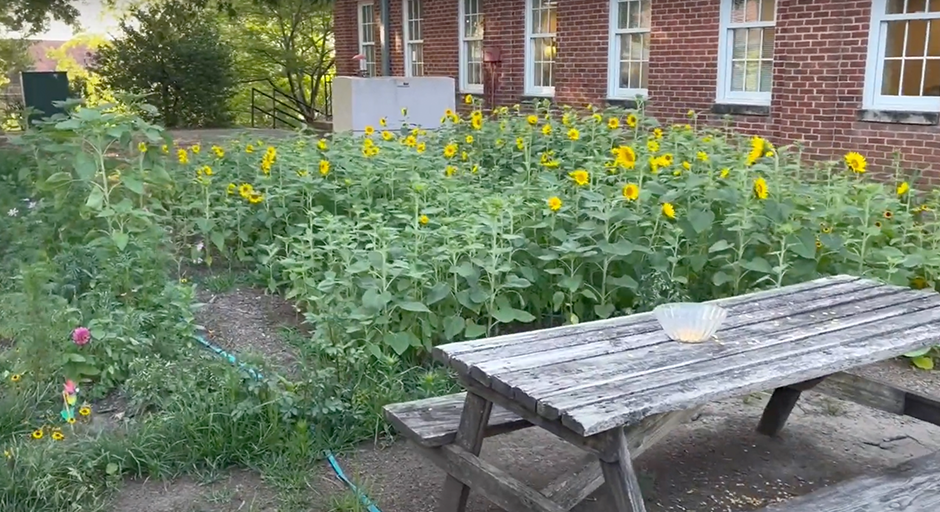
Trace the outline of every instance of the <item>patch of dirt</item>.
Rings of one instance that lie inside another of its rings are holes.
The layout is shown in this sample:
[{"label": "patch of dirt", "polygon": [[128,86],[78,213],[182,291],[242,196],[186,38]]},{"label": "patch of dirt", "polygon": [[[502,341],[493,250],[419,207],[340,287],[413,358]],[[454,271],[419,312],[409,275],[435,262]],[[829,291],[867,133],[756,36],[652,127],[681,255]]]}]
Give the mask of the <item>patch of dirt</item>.
[{"label": "patch of dirt", "polygon": [[126,482],[113,503],[112,512],[278,512],[274,491],[270,490],[256,473],[245,471],[235,471],[214,482],[208,483],[201,483],[189,478],[182,478],[167,482],[149,480]]},{"label": "patch of dirt", "polygon": [[[753,432],[769,394],[731,399],[709,405],[696,420],[677,429],[638,460],[649,512],[747,512],[862,474],[940,449],[940,428],[916,420],[876,411],[808,391],[803,396],[781,436],[773,439]],[[354,475],[383,512],[434,512],[445,473],[412,451],[403,441],[386,448],[363,447],[340,460],[349,475]],[[538,489],[577,466],[584,453],[542,430],[533,428],[485,440],[482,456]],[[940,394],[940,372],[913,371],[900,362],[889,361],[861,371],[936,395]],[[603,512],[613,509],[613,504],[603,487],[573,512]],[[496,512],[500,510],[477,493],[471,493],[469,512]],[[329,497],[345,491],[339,483],[320,487]],[[322,468],[323,480],[330,480],[329,468]]]},{"label": "patch of dirt", "polygon": [[206,339],[236,356],[258,355],[270,364],[289,375],[296,371],[297,354],[284,340],[279,331],[284,327],[300,329],[303,318],[293,305],[278,296],[266,294],[263,290],[247,287],[240,287],[226,292],[216,294],[202,289],[197,295],[197,300],[205,305],[196,311],[196,321],[207,329]]}]

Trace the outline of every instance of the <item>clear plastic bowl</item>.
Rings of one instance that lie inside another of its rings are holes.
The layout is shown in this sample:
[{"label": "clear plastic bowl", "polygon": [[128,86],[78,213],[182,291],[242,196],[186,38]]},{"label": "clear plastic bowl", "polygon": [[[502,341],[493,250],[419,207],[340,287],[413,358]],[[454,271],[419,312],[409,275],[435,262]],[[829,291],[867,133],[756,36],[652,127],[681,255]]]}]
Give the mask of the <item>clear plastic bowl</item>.
[{"label": "clear plastic bowl", "polygon": [[726,318],[727,313],[725,309],[713,304],[683,302],[664,304],[654,308],[654,314],[663,329],[671,339],[681,342],[694,343],[706,341],[712,337]]}]

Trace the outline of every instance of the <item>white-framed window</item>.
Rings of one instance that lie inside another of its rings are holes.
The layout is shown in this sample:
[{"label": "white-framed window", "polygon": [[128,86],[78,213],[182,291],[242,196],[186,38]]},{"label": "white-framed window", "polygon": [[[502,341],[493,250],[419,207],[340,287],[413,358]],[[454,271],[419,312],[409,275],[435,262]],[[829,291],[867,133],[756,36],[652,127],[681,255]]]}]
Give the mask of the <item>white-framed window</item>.
[{"label": "white-framed window", "polygon": [[639,95],[645,97],[648,92],[647,80],[648,76],[650,50],[651,0],[610,0],[610,32],[608,69],[609,73],[608,95],[612,98],[620,98],[631,99]]},{"label": "white-framed window", "polygon": [[358,7],[358,23],[359,45],[359,53],[364,56],[366,76],[376,76],[376,27],[374,6],[372,0],[364,0],[359,2]]},{"label": "white-framed window", "polygon": [[557,25],[557,0],[526,0],[526,17],[525,76],[524,85],[526,95],[545,96],[554,95],[554,64],[557,51],[557,41],[556,37]]},{"label": "white-framed window", "polygon": [[874,109],[940,112],[940,0],[873,0],[863,103],[864,108]]},{"label": "white-framed window", "polygon": [[459,11],[460,21],[459,33],[460,37],[459,68],[460,88],[462,92],[483,93],[483,55],[484,17],[482,9],[482,0],[458,0],[460,7]]},{"label": "white-framed window", "polygon": [[423,44],[423,29],[422,25],[423,19],[422,0],[403,0],[403,28],[405,76],[424,76]]},{"label": "white-framed window", "polygon": [[769,105],[771,100],[776,9],[776,0],[721,0],[720,21],[717,102]]}]

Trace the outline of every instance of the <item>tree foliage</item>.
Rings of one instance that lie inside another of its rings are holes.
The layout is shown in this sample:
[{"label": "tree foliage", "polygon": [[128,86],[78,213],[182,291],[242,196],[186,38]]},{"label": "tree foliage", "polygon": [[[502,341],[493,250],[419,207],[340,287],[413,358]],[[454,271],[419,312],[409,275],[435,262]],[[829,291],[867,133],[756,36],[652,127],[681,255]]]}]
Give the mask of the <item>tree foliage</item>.
[{"label": "tree foliage", "polygon": [[149,94],[148,102],[157,107],[164,125],[168,127],[205,127],[227,125],[231,120],[228,104],[235,83],[232,50],[221,38],[216,16],[190,3],[179,0],[168,0],[159,3],[140,7],[121,21],[118,37],[110,44],[99,49],[93,71],[101,76],[103,85],[115,91],[125,91],[137,94]]},{"label": "tree foliage", "polygon": [[6,31],[18,32],[25,36],[31,35],[42,32],[53,19],[73,25],[77,20],[79,14],[75,0],[1,0],[0,5],[0,35]]},{"label": "tree foliage", "polygon": [[268,92],[275,88],[286,95],[278,97],[294,107],[308,123],[317,119],[322,111],[325,102],[324,79],[333,73],[335,58],[333,48],[333,24],[331,2],[320,0],[233,0],[231,6],[235,17],[225,23],[224,36],[236,50],[236,68],[244,84],[249,84],[241,96],[249,95],[251,86],[263,83]]},{"label": "tree foliage", "polygon": [[66,72],[69,79],[69,85],[75,96],[80,96],[88,107],[115,101],[113,94],[103,85],[101,76],[93,70],[78,62],[72,55],[74,49],[79,48],[93,54],[97,52],[108,44],[108,40],[102,35],[90,34],[82,34],[77,36],[58,47],[48,50],[47,56],[56,62],[56,70]]}]

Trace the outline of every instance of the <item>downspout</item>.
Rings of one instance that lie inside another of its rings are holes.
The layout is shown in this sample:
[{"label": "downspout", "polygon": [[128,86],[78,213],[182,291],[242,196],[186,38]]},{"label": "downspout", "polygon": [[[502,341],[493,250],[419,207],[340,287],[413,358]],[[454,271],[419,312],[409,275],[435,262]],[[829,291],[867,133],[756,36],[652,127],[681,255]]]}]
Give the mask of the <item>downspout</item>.
[{"label": "downspout", "polygon": [[389,28],[390,28],[390,9],[389,0],[382,0],[380,5],[382,30],[381,34],[382,56],[382,75],[387,77],[392,75],[391,68],[391,54]]}]

